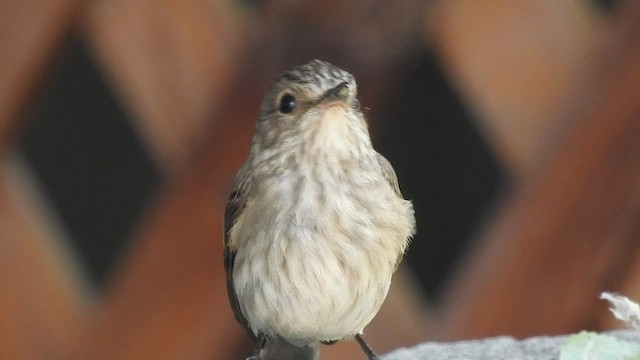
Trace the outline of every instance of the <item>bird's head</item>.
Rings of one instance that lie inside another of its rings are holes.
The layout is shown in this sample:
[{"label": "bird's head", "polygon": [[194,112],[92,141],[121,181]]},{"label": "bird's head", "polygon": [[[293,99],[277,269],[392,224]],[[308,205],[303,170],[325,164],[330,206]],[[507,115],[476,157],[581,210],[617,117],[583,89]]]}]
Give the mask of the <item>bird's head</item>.
[{"label": "bird's head", "polygon": [[263,149],[267,148],[294,145],[320,149],[333,146],[346,147],[363,142],[370,144],[368,129],[357,98],[357,91],[355,79],[351,74],[325,61],[314,60],[282,74],[274,84],[265,97],[261,106],[261,115],[257,127],[255,142]]}]

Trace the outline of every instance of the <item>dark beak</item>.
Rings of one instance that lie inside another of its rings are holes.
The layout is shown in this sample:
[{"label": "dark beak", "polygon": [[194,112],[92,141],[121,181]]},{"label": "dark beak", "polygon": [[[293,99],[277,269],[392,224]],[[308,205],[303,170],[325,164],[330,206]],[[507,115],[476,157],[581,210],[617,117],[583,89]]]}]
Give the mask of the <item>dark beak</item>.
[{"label": "dark beak", "polygon": [[324,103],[328,103],[336,101],[342,101],[348,103],[349,97],[349,87],[347,82],[342,82],[335,87],[329,90],[322,95],[318,102],[320,104]]}]

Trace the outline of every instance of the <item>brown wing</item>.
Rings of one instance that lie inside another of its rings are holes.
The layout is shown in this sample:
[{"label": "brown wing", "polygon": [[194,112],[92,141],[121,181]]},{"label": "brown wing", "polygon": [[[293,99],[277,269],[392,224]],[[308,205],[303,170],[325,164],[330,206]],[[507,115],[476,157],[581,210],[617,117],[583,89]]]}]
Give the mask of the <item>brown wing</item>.
[{"label": "brown wing", "polygon": [[230,239],[230,232],[237,219],[244,209],[249,188],[248,186],[249,182],[246,175],[247,172],[243,166],[236,177],[233,189],[230,195],[225,209],[224,222],[224,264],[226,275],[227,292],[231,307],[234,313],[235,319],[246,329],[250,336],[255,338],[255,336],[249,327],[247,320],[242,313],[235,290],[233,279],[233,268],[236,254],[236,250],[229,247]]}]

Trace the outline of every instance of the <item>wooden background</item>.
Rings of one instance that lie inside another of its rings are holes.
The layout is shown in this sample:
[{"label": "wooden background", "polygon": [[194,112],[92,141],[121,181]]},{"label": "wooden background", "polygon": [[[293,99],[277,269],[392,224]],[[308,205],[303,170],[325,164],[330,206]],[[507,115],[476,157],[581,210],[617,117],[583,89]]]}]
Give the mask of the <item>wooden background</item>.
[{"label": "wooden background", "polygon": [[[602,290],[614,290],[640,300],[640,6],[634,1],[620,1],[609,13],[586,1],[562,0],[476,2],[461,0],[423,2],[414,0],[391,5],[380,0],[345,2],[331,0],[313,5],[284,1],[246,2],[189,0],[4,0],[0,5],[0,240],[0,359],[243,359],[253,346],[233,319],[226,299],[221,251],[221,220],[224,203],[233,175],[245,157],[261,95],[278,72],[313,57],[327,58],[356,73],[363,103],[392,108],[394,102],[379,84],[398,89],[402,64],[417,44],[433,51],[507,175],[507,184],[473,236],[474,241],[437,300],[427,298],[407,267],[400,269],[386,305],[367,331],[367,338],[379,352],[430,340],[447,340],[509,334],[519,337],[572,332],[584,328],[600,330],[618,326],[597,298]],[[29,120],[28,111],[40,93],[61,45],[71,36],[81,36],[118,99],[133,121],[132,125],[163,178],[146,211],[138,218],[130,241],[103,289],[93,289],[67,238],[68,234],[30,167],[16,149]],[[323,347],[323,359],[364,358],[354,343]],[[382,129],[383,118],[374,118],[373,129]]]}]

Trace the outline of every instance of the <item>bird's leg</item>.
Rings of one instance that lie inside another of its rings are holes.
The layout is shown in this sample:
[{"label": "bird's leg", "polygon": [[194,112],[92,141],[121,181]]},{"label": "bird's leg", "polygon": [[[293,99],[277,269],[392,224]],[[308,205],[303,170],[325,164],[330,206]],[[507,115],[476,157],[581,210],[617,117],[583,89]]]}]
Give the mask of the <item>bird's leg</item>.
[{"label": "bird's leg", "polygon": [[253,355],[252,355],[245,359],[247,360],[262,360],[260,356],[261,348],[260,346],[254,353]]},{"label": "bird's leg", "polygon": [[365,353],[369,360],[380,360],[380,359],[372,349],[366,342],[362,336],[362,334],[356,334],[355,338],[359,344],[363,351]]},{"label": "bird's leg", "polygon": [[246,360],[261,360],[261,356],[260,355],[261,351],[264,347],[267,339],[265,334],[264,333],[260,333],[257,339],[258,347],[253,355],[247,358]]}]

